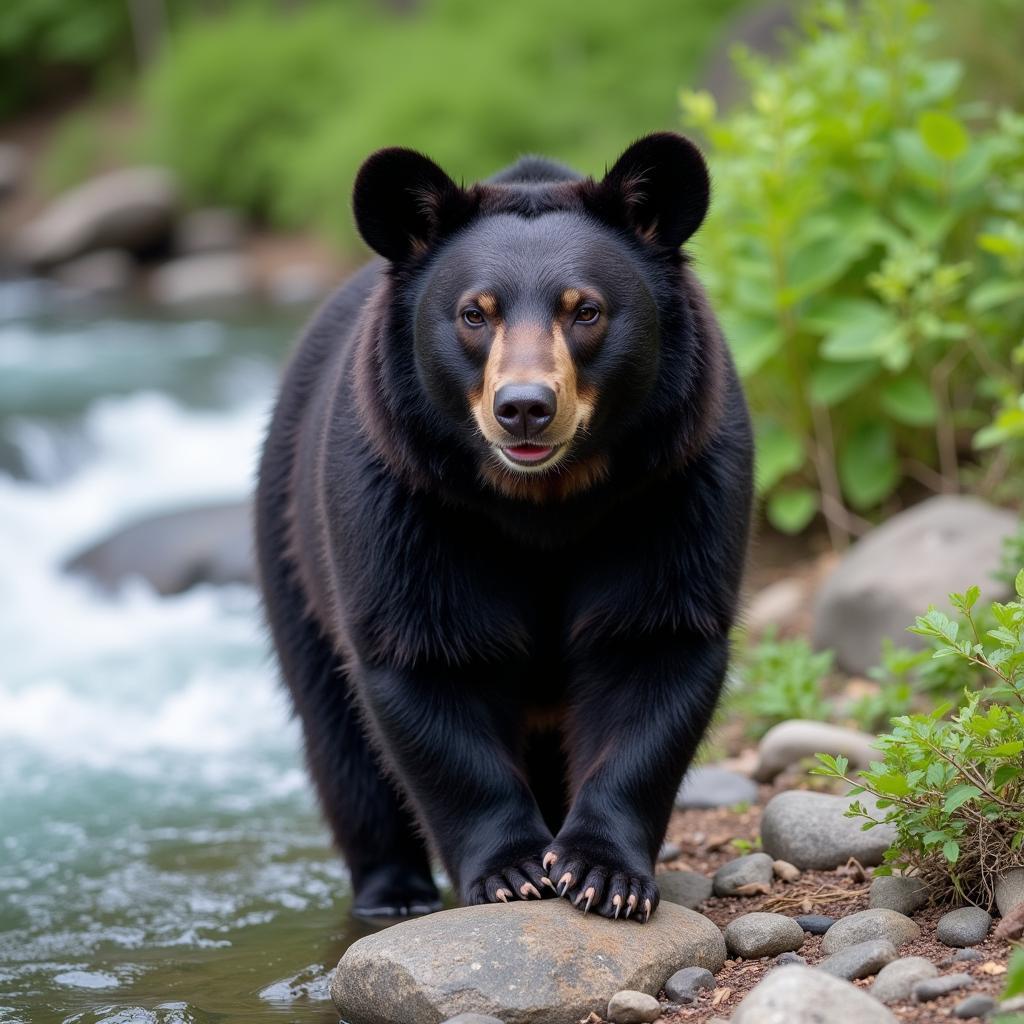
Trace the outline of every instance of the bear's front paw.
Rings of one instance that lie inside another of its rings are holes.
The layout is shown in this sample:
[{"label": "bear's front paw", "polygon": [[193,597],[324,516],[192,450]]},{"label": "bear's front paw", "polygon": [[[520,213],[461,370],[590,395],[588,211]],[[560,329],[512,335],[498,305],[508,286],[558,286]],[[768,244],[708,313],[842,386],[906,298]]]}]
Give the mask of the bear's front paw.
[{"label": "bear's front paw", "polygon": [[464,902],[467,906],[493,902],[508,902],[515,899],[528,900],[553,896],[554,892],[539,859],[529,858],[505,865],[493,865],[486,868],[465,887]]},{"label": "bear's front paw", "polygon": [[632,918],[646,924],[657,907],[660,894],[650,871],[637,867],[636,858],[627,858],[613,846],[592,841],[564,841],[558,837],[549,847],[541,860],[549,881],[559,895],[568,898],[585,913],[592,911],[609,918]]}]

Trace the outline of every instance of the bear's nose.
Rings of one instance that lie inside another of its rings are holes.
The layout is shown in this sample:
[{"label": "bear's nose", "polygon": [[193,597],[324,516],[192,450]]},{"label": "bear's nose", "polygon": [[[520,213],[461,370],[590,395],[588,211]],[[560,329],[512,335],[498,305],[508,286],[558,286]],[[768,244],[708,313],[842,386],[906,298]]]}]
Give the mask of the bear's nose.
[{"label": "bear's nose", "polygon": [[540,434],[554,418],[557,399],[553,389],[543,384],[511,384],[500,387],[494,397],[494,414],[496,419],[509,433],[521,438],[528,439]]}]

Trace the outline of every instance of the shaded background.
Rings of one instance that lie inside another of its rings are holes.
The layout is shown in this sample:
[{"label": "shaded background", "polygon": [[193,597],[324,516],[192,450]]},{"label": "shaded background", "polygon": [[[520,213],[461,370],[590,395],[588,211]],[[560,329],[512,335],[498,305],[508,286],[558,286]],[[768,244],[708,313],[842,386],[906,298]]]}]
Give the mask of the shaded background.
[{"label": "shaded background", "polygon": [[[491,173],[524,152],[540,151],[598,175],[633,138],[655,128],[687,129],[705,145],[716,184],[715,206],[694,255],[722,313],[756,413],[763,515],[751,590],[773,585],[776,608],[755,623],[805,633],[812,588],[857,537],[930,495],[969,493],[1014,511],[1024,490],[1024,124],[1020,116],[1024,5],[1019,0],[814,6],[741,1],[474,4],[464,0],[323,3],[162,0],[23,0],[0,8],[0,842],[0,1021],[142,1022],[331,1020],[325,973],[354,932],[345,920],[346,880],[317,816],[284,700],[277,690],[250,578],[247,496],[279,366],[297,327],[336,280],[365,257],[348,216],[350,183],[361,160],[378,145],[417,146],[465,181]],[[803,643],[741,661],[735,705],[759,725],[824,706],[816,686],[841,686],[864,666],[834,665]],[[876,729],[913,699],[903,677],[901,690],[861,690],[861,711],[829,704],[830,714]],[[757,698],[758,686],[783,679],[782,710]],[[744,738],[721,729],[716,748],[732,751]],[[1024,563],[1021,540],[1005,557]]]}]

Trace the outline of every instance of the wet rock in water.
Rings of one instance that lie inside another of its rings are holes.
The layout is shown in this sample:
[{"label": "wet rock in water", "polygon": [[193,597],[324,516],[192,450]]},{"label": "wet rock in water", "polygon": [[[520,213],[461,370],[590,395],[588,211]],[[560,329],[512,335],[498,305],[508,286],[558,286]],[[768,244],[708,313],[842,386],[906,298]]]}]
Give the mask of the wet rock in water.
[{"label": "wet rock in water", "polygon": [[941,943],[952,947],[969,947],[984,941],[991,927],[992,918],[984,909],[974,906],[969,906],[950,911],[940,918],[936,926],[936,936]]},{"label": "wet rock in water", "polygon": [[920,934],[920,927],[907,916],[886,909],[869,909],[840,919],[828,930],[822,941],[822,951],[831,954],[859,943],[874,939],[886,939],[898,948],[918,938]]},{"label": "wet rock in water", "polygon": [[332,979],[332,998],[342,1018],[351,1024],[431,1024],[464,1011],[490,1014],[509,1024],[559,1024],[606,1012],[609,998],[625,988],[655,996],[681,963],[718,971],[727,955],[721,932],[705,917],[670,903],[662,903],[648,924],[608,920],[592,914],[585,916],[561,899],[459,908],[404,922],[355,942],[344,954]]},{"label": "wet rock in water", "polygon": [[879,758],[879,752],[874,748],[875,736],[820,721],[793,719],[778,724],[766,732],[758,747],[758,761],[752,775],[758,782],[770,782],[783,770],[805,759],[811,759],[818,753],[847,756],[852,768],[867,767],[870,762]]},{"label": "wet rock in water", "polygon": [[244,241],[245,233],[244,221],[238,212],[229,208],[208,207],[190,211],[181,218],[175,230],[175,250],[182,255],[230,251],[238,249]]},{"label": "wet rock in water", "polygon": [[688,967],[675,972],[664,985],[667,997],[674,1002],[683,1005],[691,1004],[697,1000],[701,991],[714,989],[715,985],[714,975],[707,968],[695,967]]},{"label": "wet rock in water", "polygon": [[755,803],[758,796],[758,787],[753,781],[735,772],[711,765],[693,768],[686,776],[676,796],[675,805],[681,809],[705,809]]},{"label": "wet rock in water", "polygon": [[165,169],[154,167],[136,167],[114,171],[91,180],[62,195],[33,221],[25,226],[16,242],[17,253],[29,264],[38,267],[51,266],[95,250],[113,248],[137,252],[146,250],[165,242],[169,236],[179,194],[173,178]]},{"label": "wet rock in water", "polygon": [[850,983],[813,968],[791,965],[772,970],[744,999],[732,1017],[732,1024],[866,1024],[897,1024],[895,1017],[884,1005]]},{"label": "wet rock in water", "polygon": [[784,952],[798,950],[806,940],[803,929],[792,919],[780,914],[756,912],[740,916],[728,923],[723,932],[728,952],[743,959],[755,959],[765,956],[775,956]]},{"label": "wet rock in water", "polygon": [[998,1004],[994,998],[983,994],[975,994],[966,998],[957,1004],[953,1011],[953,1016],[959,1019],[986,1018],[994,1011]]},{"label": "wet rock in water", "polygon": [[845,817],[845,812],[853,799],[858,799],[869,811],[874,804],[867,795],[854,798],[794,790],[781,793],[771,799],[763,812],[761,830],[763,848],[771,857],[788,861],[800,869],[830,869],[846,863],[851,856],[865,866],[873,866],[881,863],[884,853],[896,836],[892,825],[879,825],[866,832],[861,830],[862,819]]},{"label": "wet rock in water", "polygon": [[919,878],[895,876],[881,876],[873,879],[870,887],[869,904],[872,909],[889,909],[908,916],[926,904],[928,900],[928,888]]},{"label": "wet rock in water", "polygon": [[256,291],[256,281],[247,257],[237,253],[207,253],[173,260],[159,267],[151,277],[150,286],[153,299],[159,303],[172,306],[204,305],[233,302],[251,297]]},{"label": "wet rock in water", "polygon": [[657,874],[655,879],[659,889],[662,901],[667,901],[691,909],[697,909],[712,895],[713,884],[711,879],[701,874],[690,871],[671,871]]},{"label": "wet rock in water", "polygon": [[874,939],[854,944],[839,950],[818,963],[816,967],[834,976],[850,981],[871,976],[892,962],[897,956],[896,949],[892,942],[885,939]]},{"label": "wet rock in water", "polygon": [[1024,903],[1024,868],[1014,868],[997,877],[995,883],[994,890],[995,902],[1000,914],[1005,917],[1017,906]]},{"label": "wet rock in water", "polygon": [[972,976],[966,973],[959,973],[923,980],[915,985],[913,989],[913,996],[916,1002],[926,1002],[934,1000],[953,991],[968,987],[974,983]]},{"label": "wet rock in water", "polygon": [[64,568],[68,571],[84,574],[104,588],[114,588],[132,578],[142,578],[163,595],[179,593],[199,583],[254,583],[255,573],[252,556],[251,512],[248,502],[231,502],[193,508],[147,517],[123,527],[69,560]]},{"label": "wet rock in water", "polygon": [[712,880],[714,895],[721,897],[726,897],[742,894],[741,890],[746,886],[760,883],[769,887],[774,878],[772,858],[766,854],[758,852],[742,856],[724,864],[715,873]]},{"label": "wet rock in water", "polygon": [[907,957],[891,961],[881,969],[870,990],[872,996],[886,1003],[902,1002],[910,999],[917,984],[922,981],[936,977],[939,971],[932,962],[923,957]]},{"label": "wet rock in water", "polygon": [[615,993],[608,1003],[606,1017],[613,1024],[649,1024],[660,1016],[661,1006],[657,998],[647,993],[629,990],[625,990]]},{"label": "wet rock in water", "polygon": [[814,935],[823,935],[834,924],[836,919],[830,916],[809,914],[795,917],[794,920],[802,927],[804,931]]},{"label": "wet rock in water", "polygon": [[865,674],[880,658],[884,638],[891,638],[901,645],[924,645],[924,641],[906,633],[906,626],[929,604],[945,605],[947,594],[963,588],[966,579],[986,579],[986,598],[1001,598],[1000,587],[992,588],[991,578],[1001,563],[1003,539],[1017,530],[1017,516],[972,497],[942,494],[894,516],[865,535],[845,555],[819,591],[815,604],[813,634],[816,647],[834,649],[840,667],[851,674]]},{"label": "wet rock in water", "polygon": [[111,294],[126,290],[131,286],[134,274],[134,263],[127,252],[116,249],[104,249],[78,257],[61,265],[53,276],[64,286],[87,295]]}]

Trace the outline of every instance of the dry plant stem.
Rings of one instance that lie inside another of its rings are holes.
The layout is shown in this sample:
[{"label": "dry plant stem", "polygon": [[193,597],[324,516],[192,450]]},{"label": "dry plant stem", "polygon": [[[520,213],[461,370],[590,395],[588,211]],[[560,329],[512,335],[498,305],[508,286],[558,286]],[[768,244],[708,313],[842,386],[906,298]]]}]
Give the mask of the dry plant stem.
[{"label": "dry plant stem", "polygon": [[844,550],[848,546],[851,534],[857,536],[863,534],[871,526],[867,521],[855,516],[847,510],[842,500],[841,488],[836,471],[834,441],[830,416],[827,409],[813,402],[811,406],[814,437],[814,467],[819,480],[823,511],[834,550]]},{"label": "dry plant stem", "polygon": [[782,896],[766,902],[763,906],[764,911],[778,911],[798,907],[808,901],[814,904],[834,902],[858,897],[868,893],[870,889],[866,887],[859,889],[841,889],[825,886],[821,886],[816,892],[790,896]]},{"label": "dry plant stem", "polygon": [[938,414],[936,418],[936,440],[942,477],[944,482],[943,492],[954,493],[959,490],[959,470],[956,445],[955,426],[953,422],[949,392],[949,379],[953,370],[962,359],[966,351],[962,344],[954,347],[933,369],[931,375],[932,392],[938,407]]}]

